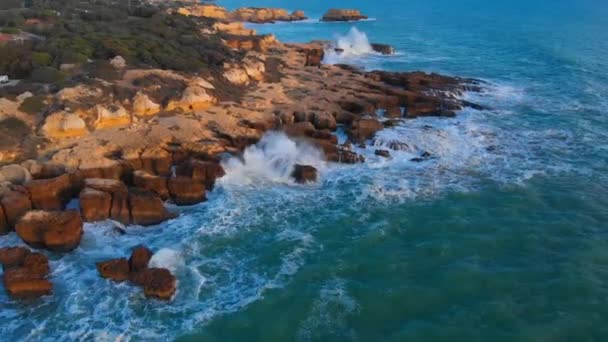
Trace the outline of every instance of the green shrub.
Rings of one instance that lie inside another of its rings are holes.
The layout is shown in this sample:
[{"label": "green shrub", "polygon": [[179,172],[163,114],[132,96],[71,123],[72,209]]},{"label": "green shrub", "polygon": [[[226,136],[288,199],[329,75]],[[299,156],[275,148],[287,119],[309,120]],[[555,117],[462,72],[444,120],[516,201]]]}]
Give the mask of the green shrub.
[{"label": "green shrub", "polygon": [[52,57],[49,53],[43,52],[33,52],[31,56],[32,62],[37,66],[49,66],[52,62]]},{"label": "green shrub", "polygon": [[38,96],[33,96],[25,99],[19,108],[19,110],[25,113],[33,115],[40,113],[44,110],[46,106],[45,101],[45,97],[40,95],[36,95]]},{"label": "green shrub", "polygon": [[17,28],[13,27],[12,27],[1,28],[0,32],[6,34],[17,34],[21,32],[21,30]]},{"label": "green shrub", "polygon": [[66,76],[67,75],[54,68],[50,67],[40,67],[33,70],[31,74],[30,78],[33,82],[44,83],[54,83],[59,82],[65,80]]},{"label": "green shrub", "polygon": [[82,64],[86,62],[88,58],[86,55],[76,52],[70,51],[66,51],[61,54],[60,60],[60,64]]}]

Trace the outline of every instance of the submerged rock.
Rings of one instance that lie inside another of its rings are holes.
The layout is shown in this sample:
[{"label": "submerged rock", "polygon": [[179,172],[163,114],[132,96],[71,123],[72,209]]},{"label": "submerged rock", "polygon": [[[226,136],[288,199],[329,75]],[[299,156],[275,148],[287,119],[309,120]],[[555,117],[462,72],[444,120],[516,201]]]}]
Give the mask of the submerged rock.
[{"label": "submerged rock", "polygon": [[386,158],[390,158],[390,152],[387,150],[375,150],[375,155],[380,156]]}]

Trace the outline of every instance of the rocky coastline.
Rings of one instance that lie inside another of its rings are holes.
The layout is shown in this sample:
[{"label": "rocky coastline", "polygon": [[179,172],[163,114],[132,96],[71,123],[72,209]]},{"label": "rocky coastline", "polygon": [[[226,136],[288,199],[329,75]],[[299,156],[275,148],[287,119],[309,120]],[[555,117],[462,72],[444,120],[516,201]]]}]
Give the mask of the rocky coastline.
[{"label": "rocky coastline", "polygon": [[[172,56],[188,67],[175,66],[154,51],[144,50],[133,53],[126,41],[73,63],[49,62],[25,72],[3,57],[2,71],[23,81],[0,89],[0,234],[17,234],[29,247],[55,253],[66,253],[77,248],[84,233],[83,223],[111,220],[127,225],[152,226],[176,217],[164,204],[194,205],[205,201],[217,179],[225,175],[220,162],[227,155],[238,155],[247,147],[259,141],[265,133],[276,130],[317,147],[330,162],[353,164],[364,162],[364,158],[352,150],[352,144],[365,145],[378,131],[402,121],[424,116],[454,116],[462,107],[479,107],[460,98],[467,91],[480,91],[480,81],[420,72],[400,73],[362,70],[345,65],[323,64],[326,46],[321,42],[302,44],[283,44],[271,35],[258,35],[241,22],[265,23],[306,19],[304,13],[274,9],[246,8],[230,12],[216,5],[159,6],[137,1],[139,13],[155,12],[137,19],[136,25],[145,25],[146,21],[162,20],[180,28],[179,43],[200,48],[195,57],[208,61],[203,65],[191,63],[188,55]],[[0,248],[5,290],[16,299],[52,294],[52,273],[45,255],[22,247]],[[127,259],[100,260],[96,267],[102,277],[118,281],[128,281],[143,288],[149,298],[170,299],[175,292],[176,278],[167,270],[146,268],[152,252],[141,246]],[[316,169],[306,165],[294,165],[293,180],[300,183],[317,181]],[[359,20],[367,18],[357,11],[330,10],[323,20]],[[38,18],[50,28],[44,42],[32,42],[32,49],[39,49],[58,37],[52,29],[64,18]],[[348,142],[340,144],[335,133],[340,127],[348,134]],[[394,52],[390,46],[378,44],[373,48],[386,55]],[[68,202],[78,198],[79,210],[67,209]],[[61,75],[60,79],[37,77],[42,72]],[[130,16],[120,24],[134,26]],[[375,153],[388,158],[391,152],[384,150]],[[51,60],[61,60],[65,51],[61,51]],[[9,44],[2,47],[6,51],[17,48]]]}]

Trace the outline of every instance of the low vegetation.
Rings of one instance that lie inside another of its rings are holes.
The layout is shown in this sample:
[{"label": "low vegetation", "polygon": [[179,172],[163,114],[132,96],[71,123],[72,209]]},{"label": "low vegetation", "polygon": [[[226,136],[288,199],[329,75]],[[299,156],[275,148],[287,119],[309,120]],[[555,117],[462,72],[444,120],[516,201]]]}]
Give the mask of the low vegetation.
[{"label": "low vegetation", "polygon": [[24,39],[0,44],[0,74],[5,74],[12,78],[29,79],[34,82],[47,83],[59,82],[71,76],[61,67],[68,65],[74,70],[82,70],[74,67],[86,64],[99,65],[116,56],[123,56],[132,67],[160,68],[192,72],[205,72],[219,67],[233,58],[235,53],[224,46],[218,37],[201,34],[202,29],[214,23],[210,20],[167,13],[165,8],[138,0],[125,1],[93,0],[65,0],[43,1],[17,2],[11,6],[6,5],[4,10],[0,10],[0,26],[3,31],[12,34],[25,35]]}]

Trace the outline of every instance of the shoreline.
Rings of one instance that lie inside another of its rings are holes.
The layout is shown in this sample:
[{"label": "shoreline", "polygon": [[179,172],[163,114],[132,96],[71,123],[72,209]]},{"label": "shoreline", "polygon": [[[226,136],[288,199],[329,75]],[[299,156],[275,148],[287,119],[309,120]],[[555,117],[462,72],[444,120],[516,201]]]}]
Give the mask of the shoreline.
[{"label": "shoreline", "polygon": [[[216,48],[228,49],[229,54],[219,63],[201,73],[132,65],[119,54],[94,67],[87,62],[64,73],[72,73],[70,85],[53,92],[35,82],[4,88],[7,95],[25,85],[23,93],[2,96],[2,107],[13,109],[13,114],[4,113],[2,122],[9,120],[16,144],[2,151],[2,184],[0,188],[0,232],[19,235],[30,247],[65,252],[77,248],[83,233],[82,224],[110,219],[126,224],[156,225],[173,217],[163,203],[168,200],[177,205],[192,205],[205,201],[207,192],[212,191],[215,180],[224,174],[219,162],[225,154],[238,155],[271,131],[281,131],[291,138],[304,141],[322,151],[327,161],[352,164],[364,162],[364,158],[351,149],[352,144],[364,145],[380,130],[420,116],[452,117],[464,107],[481,108],[461,98],[465,91],[480,92],[483,81],[416,72],[365,71],[345,65],[329,65],[322,63],[328,47],[321,43],[283,44],[270,35],[258,35],[239,21],[193,16],[204,39],[220,39],[203,52],[212,58]],[[34,297],[50,293],[49,285],[43,278],[48,271],[31,278],[5,279],[5,284]],[[170,299],[175,290],[175,277],[155,270],[147,279],[133,281],[144,286],[159,285],[150,297]],[[124,261],[109,261],[110,273],[100,270],[102,276],[121,281],[130,279]],[[295,180],[305,182],[315,179],[307,165],[300,165]],[[339,126],[347,132],[348,141],[340,145],[335,132]],[[20,110],[35,101],[39,105],[33,117]],[[72,199],[79,199],[79,213],[65,209]],[[377,156],[390,157],[390,150],[377,150]],[[181,9],[166,14],[170,19],[185,12]],[[78,82],[78,76],[96,74]],[[202,6],[193,5],[187,12]],[[421,154],[420,160],[431,157]]]}]

